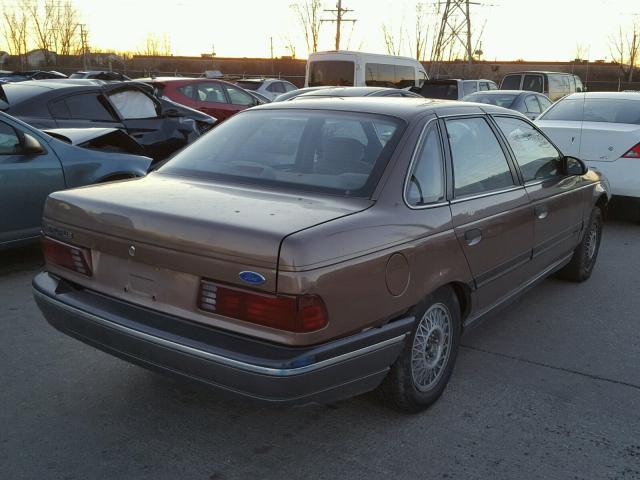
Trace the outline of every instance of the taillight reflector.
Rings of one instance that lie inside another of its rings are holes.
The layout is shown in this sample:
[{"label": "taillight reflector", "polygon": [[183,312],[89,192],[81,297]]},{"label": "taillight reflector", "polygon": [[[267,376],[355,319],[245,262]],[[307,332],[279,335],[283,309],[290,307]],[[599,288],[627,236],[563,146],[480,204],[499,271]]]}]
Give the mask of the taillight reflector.
[{"label": "taillight reflector", "polygon": [[638,143],[623,155],[623,158],[640,158],[640,143]]},{"label": "taillight reflector", "polygon": [[313,295],[290,296],[286,295],[270,295],[224,286],[202,279],[198,304],[200,309],[216,314],[278,329],[296,332],[308,332],[317,330],[327,325],[327,313],[324,303],[320,297]]},{"label": "taillight reflector", "polygon": [[87,276],[92,276],[91,259],[91,251],[87,249],[64,243],[45,236],[42,240],[42,249],[46,262],[62,267]]}]

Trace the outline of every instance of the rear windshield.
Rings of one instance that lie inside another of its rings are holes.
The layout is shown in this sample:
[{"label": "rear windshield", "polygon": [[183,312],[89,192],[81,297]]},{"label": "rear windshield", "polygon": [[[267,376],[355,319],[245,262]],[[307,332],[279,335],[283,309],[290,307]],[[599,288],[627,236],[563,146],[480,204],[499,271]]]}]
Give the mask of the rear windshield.
[{"label": "rear windshield", "polygon": [[7,98],[9,105],[14,106],[32,97],[46,92],[48,89],[33,84],[27,85],[16,83],[8,83],[1,86]]},{"label": "rear windshield", "polygon": [[234,116],[182,151],[158,171],[163,173],[241,183],[330,193],[347,196],[369,197],[375,187],[400,136],[404,123],[396,118],[367,114],[290,109],[276,110],[249,110]]},{"label": "rear windshield", "polygon": [[506,108],[510,108],[514,101],[517,95],[511,94],[501,94],[497,93],[495,94],[476,93],[465,96],[462,100],[471,102],[475,102],[487,104],[495,105]]},{"label": "rear windshield", "polygon": [[612,123],[633,124],[640,125],[640,100],[619,99],[602,99],[588,98],[586,99],[569,99],[560,101],[546,112],[541,118],[548,120],[578,121]]},{"label": "rear windshield", "polygon": [[507,90],[519,90],[520,88],[521,75],[508,75],[504,77],[504,78],[501,84],[500,89]]},{"label": "rear windshield", "polygon": [[423,85],[420,94],[427,98],[443,99],[458,100],[458,87],[457,82],[436,82],[426,81]]},{"label": "rear windshield", "polygon": [[247,90],[256,90],[261,86],[263,82],[251,81],[238,81],[235,83],[241,87]]},{"label": "rear windshield", "polygon": [[315,61],[310,63],[309,72],[308,86],[354,86],[354,75],[355,69],[354,62],[350,61]]}]

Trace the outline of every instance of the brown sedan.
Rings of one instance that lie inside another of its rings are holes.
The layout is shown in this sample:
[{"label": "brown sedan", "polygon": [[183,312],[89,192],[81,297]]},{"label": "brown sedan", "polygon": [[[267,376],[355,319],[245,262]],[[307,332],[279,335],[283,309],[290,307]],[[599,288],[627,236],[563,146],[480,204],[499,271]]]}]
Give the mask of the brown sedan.
[{"label": "brown sedan", "polygon": [[43,223],[46,270],[34,279],[34,297],[48,321],[59,330],[127,361],[217,387],[220,391],[280,404],[300,404],[333,400],[378,388],[383,397],[400,408],[417,412],[434,402],[443,391],[453,370],[462,331],[554,272],[576,282],[588,279],[593,269],[601,239],[602,213],[609,199],[607,182],[576,158],[566,157],[524,117],[512,111],[486,105],[418,99],[336,98],[277,103],[248,110],[220,125],[146,178],[55,193],[47,201]]}]

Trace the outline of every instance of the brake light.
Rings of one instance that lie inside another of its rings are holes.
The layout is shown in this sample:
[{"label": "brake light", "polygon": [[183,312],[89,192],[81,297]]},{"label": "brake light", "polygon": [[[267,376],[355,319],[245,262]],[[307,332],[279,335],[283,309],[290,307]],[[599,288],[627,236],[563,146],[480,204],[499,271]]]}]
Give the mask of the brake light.
[{"label": "brake light", "polygon": [[202,280],[198,302],[199,308],[212,313],[278,329],[296,332],[309,332],[317,330],[327,325],[327,313],[324,303],[320,297],[315,295],[306,295],[296,296],[264,294],[220,285],[206,280]]},{"label": "brake light", "polygon": [[640,143],[638,143],[623,155],[623,158],[640,158]]},{"label": "brake light", "polygon": [[91,259],[91,250],[64,243],[45,236],[42,240],[42,249],[46,262],[62,267],[87,276],[92,276]]}]

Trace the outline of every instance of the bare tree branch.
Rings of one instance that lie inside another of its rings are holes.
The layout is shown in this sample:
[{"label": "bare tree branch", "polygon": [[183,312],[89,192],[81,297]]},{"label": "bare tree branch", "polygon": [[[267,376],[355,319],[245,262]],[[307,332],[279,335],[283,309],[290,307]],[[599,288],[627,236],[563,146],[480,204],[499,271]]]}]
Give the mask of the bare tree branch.
[{"label": "bare tree branch", "polygon": [[311,53],[317,52],[319,35],[321,23],[322,3],[320,0],[309,0],[305,2],[293,4],[291,7],[296,14],[301,26],[303,29],[308,52]]}]

